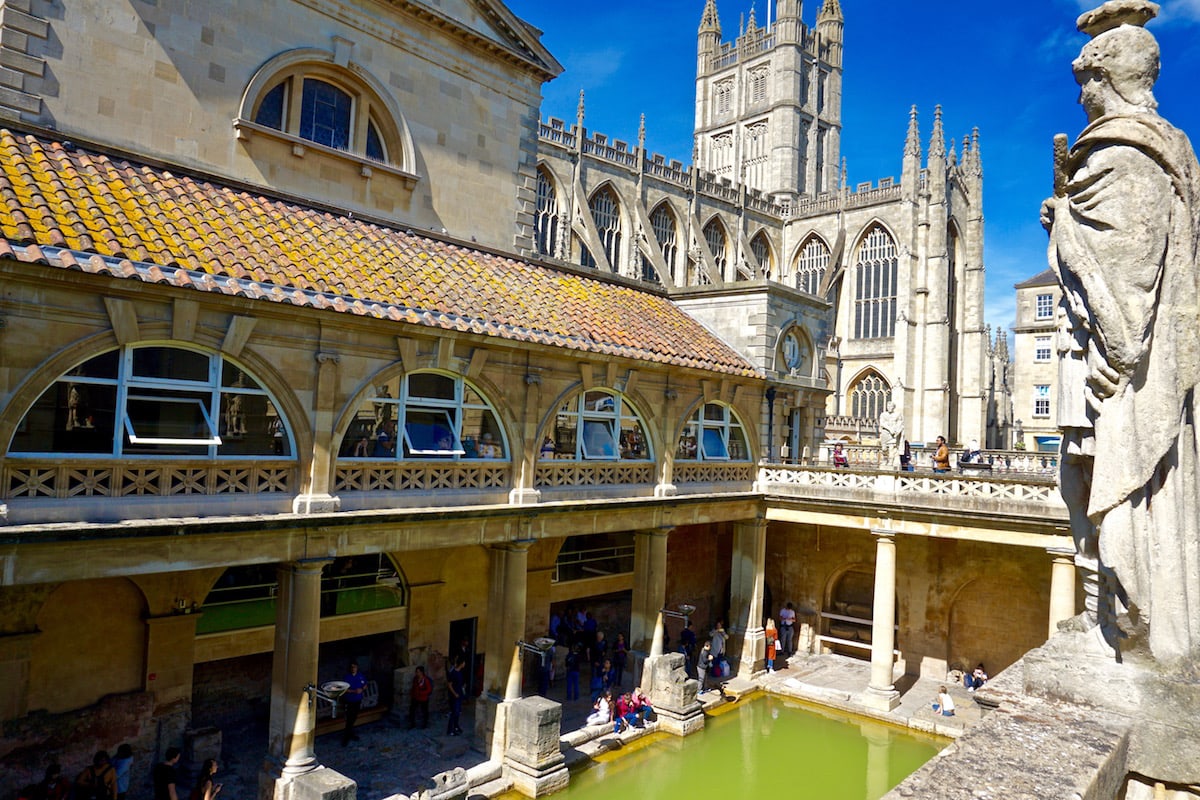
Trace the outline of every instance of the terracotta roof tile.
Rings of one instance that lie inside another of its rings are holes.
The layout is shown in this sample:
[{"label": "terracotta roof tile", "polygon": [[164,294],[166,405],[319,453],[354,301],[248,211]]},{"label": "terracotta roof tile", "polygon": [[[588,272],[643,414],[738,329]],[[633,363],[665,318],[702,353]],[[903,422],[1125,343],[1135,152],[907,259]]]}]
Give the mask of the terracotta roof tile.
[{"label": "terracotta roof tile", "polygon": [[753,366],[667,299],[654,294],[344,216],[65,146],[61,143],[0,130],[0,256],[91,272],[454,330],[746,376],[757,375]]}]

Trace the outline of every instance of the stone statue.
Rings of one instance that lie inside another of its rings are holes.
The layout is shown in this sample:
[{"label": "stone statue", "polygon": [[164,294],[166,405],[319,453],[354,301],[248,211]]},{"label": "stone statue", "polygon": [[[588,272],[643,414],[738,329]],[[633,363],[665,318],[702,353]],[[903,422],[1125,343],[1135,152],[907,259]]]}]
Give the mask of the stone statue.
[{"label": "stone statue", "polygon": [[893,468],[898,466],[899,454],[903,446],[903,415],[897,410],[894,402],[888,401],[884,411],[879,415],[878,422],[880,449],[880,466],[886,468]]},{"label": "stone statue", "polygon": [[1186,136],[1157,114],[1152,89],[1160,67],[1156,38],[1142,27],[1159,9],[1147,0],[1113,0],[1079,17],[1078,28],[1092,37],[1072,64],[1088,123],[1068,152],[1064,136],[1055,137],[1055,194],[1043,204],[1042,220],[1050,235],[1049,260],[1063,289],[1058,342],[1060,377],[1059,425],[1063,430],[1060,481],[1089,595],[1086,623],[1099,626],[1111,646],[1117,642],[1106,600],[1116,595],[1130,610],[1126,632],[1146,630],[1150,652],[1160,663],[1200,657],[1200,437],[1197,427],[1197,387],[1200,377],[1197,253],[1200,236],[1200,166]]}]

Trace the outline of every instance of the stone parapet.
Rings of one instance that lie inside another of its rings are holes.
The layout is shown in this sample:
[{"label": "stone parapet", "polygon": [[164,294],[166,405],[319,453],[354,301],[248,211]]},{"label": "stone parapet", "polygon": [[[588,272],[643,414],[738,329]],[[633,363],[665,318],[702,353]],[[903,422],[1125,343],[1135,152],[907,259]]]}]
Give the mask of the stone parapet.
[{"label": "stone parapet", "polygon": [[509,702],[508,707],[507,745],[504,758],[505,776],[512,781],[513,788],[528,797],[539,797],[565,788],[569,779],[568,770],[561,750],[560,737],[562,705],[537,695]]}]

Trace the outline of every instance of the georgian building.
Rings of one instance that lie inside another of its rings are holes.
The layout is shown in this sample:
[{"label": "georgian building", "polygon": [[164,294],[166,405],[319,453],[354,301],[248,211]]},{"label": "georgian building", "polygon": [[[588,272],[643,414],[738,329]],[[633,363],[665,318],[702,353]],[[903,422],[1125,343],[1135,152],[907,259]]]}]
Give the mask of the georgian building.
[{"label": "georgian building", "polygon": [[1060,431],[1057,418],[1058,396],[1057,310],[1062,293],[1053,270],[1047,269],[1033,277],[1016,284],[1016,321],[1014,327],[1014,384],[1012,393],[1015,418],[1013,447],[1032,451],[1058,453],[1060,439]]},{"label": "georgian building", "polygon": [[[927,160],[912,119],[899,182],[848,191],[837,177],[841,11],[827,0],[815,31],[800,24],[798,4],[779,1],[775,24],[722,45],[711,2],[701,55],[702,86],[733,92],[697,136],[742,138],[758,102],[741,94],[768,67],[763,92],[783,93],[786,69],[805,67],[808,140],[782,166],[755,161],[755,189],[551,122],[539,124],[540,86],[562,71],[535,31],[496,0],[387,3],[370,0],[84,0],[7,0],[0,21],[6,72],[0,118],[0,790],[36,781],[51,758],[75,775],[96,750],[134,742],[141,772],[194,728],[246,728],[261,736],[264,796],[283,797],[317,766],[311,686],[340,676],[351,659],[374,681],[375,716],[403,702],[411,671],[420,664],[440,683],[452,653],[470,660],[478,747],[490,750],[515,643],[545,633],[551,615],[585,603],[638,651],[648,650],[658,611],[687,602],[699,629],[726,618],[743,670],[761,665],[764,616],[790,598],[801,612],[805,650],[882,656],[886,702],[893,660],[909,674],[944,675],[949,667],[984,660],[996,671],[1042,640],[1073,590],[1060,553],[1065,513],[1046,482],[975,483],[957,498],[940,477],[771,465],[781,454],[819,445],[838,416],[869,422],[887,396],[900,397],[915,439],[946,429],[971,436],[984,425],[978,144],[945,150],[936,116]],[[732,176],[762,152],[735,144]]]}]

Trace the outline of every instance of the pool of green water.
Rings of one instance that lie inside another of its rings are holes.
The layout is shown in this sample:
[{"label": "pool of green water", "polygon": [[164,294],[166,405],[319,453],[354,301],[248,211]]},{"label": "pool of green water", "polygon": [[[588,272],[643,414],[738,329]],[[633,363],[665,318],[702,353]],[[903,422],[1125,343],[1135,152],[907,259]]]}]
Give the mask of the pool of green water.
[{"label": "pool of green water", "polygon": [[694,800],[783,797],[828,800],[877,800],[938,752],[946,742],[864,719],[801,705],[782,698],[766,696],[708,718],[704,731],[685,738],[657,735],[648,743],[636,742],[590,766],[572,774],[569,790],[554,796],[563,800],[610,800],[614,798],[636,798],[640,800]]}]

